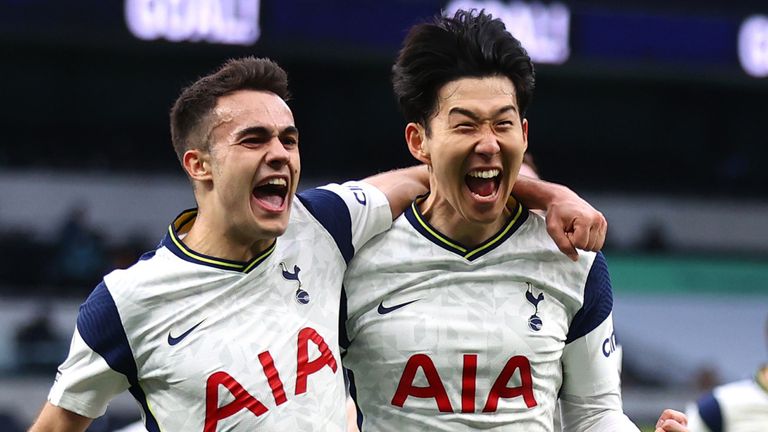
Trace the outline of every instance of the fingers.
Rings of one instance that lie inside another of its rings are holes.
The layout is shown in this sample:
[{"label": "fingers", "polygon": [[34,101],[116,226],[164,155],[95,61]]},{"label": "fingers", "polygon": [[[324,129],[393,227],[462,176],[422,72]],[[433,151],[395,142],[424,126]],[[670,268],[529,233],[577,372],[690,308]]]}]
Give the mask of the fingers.
[{"label": "fingers", "polygon": [[674,420],[665,420],[661,425],[655,429],[655,432],[689,432],[689,429],[684,425]]},{"label": "fingers", "polygon": [[553,218],[552,219],[548,218],[547,223],[547,231],[554,241],[560,251],[574,261],[578,261],[578,253],[570,237],[571,237],[572,233],[567,232],[565,227],[557,220]]},{"label": "fingers", "polygon": [[596,237],[596,231],[593,227],[591,222],[582,217],[574,220],[572,224],[572,233],[570,238],[574,247],[583,250],[592,250],[590,248]]},{"label": "fingers", "polygon": [[548,233],[553,238],[559,250],[575,261],[579,259],[577,249],[589,251],[599,251],[604,246],[607,230],[607,222],[603,214],[591,207],[588,203],[580,199],[575,201],[571,200],[550,206],[546,216]]},{"label": "fingers", "polygon": [[599,212],[600,220],[599,225],[596,234],[596,239],[593,251],[598,251],[602,249],[605,243],[606,238],[607,234],[607,225],[608,227],[607,221],[603,215]]},{"label": "fingers", "polygon": [[584,216],[582,220],[575,223],[575,228],[577,232],[580,229],[584,231],[582,235],[586,237],[584,243],[575,246],[584,250],[597,252],[603,248],[607,230],[607,222],[602,214],[596,210],[592,213]]},{"label": "fingers", "polygon": [[[553,238],[555,238],[554,230],[561,230],[570,243],[569,249],[579,249],[596,252],[602,249],[605,240],[607,229],[607,224],[601,214],[599,219],[595,217],[591,221],[584,217],[575,219],[571,222],[570,227],[566,225],[560,225],[554,220],[548,222],[548,230]],[[565,246],[562,246],[556,241],[561,251],[565,252]]]},{"label": "fingers", "polygon": [[687,416],[682,412],[671,409],[665,409],[662,413],[657,423],[657,427],[662,423],[667,420],[673,420],[683,425],[687,425]]},{"label": "fingers", "polygon": [[688,432],[687,423],[687,417],[684,413],[670,409],[665,409],[662,413],[656,425],[655,432]]}]

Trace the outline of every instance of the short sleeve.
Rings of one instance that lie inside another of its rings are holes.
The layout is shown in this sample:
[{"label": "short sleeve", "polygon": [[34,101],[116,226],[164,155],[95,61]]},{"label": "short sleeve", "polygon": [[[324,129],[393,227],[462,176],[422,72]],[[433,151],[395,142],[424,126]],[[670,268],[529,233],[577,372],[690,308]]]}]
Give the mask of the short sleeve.
[{"label": "short sleeve", "polygon": [[694,405],[688,407],[687,414],[689,418],[689,426],[692,431],[715,432],[723,432],[723,418],[720,403],[712,392],[701,397]]},{"label": "short sleeve", "polygon": [[126,376],[111,369],[105,360],[85,343],[76,329],[72,341],[68,357],[59,367],[55,381],[48,395],[48,402],[72,412],[91,418],[97,418],[105,413],[108,403],[111,399],[129,388],[129,384]]},{"label": "short sleeve", "polygon": [[619,361],[612,319],[613,295],[607,265],[603,253],[597,253],[585,283],[583,306],[576,314],[570,326],[563,355],[563,393],[581,397],[587,397],[619,390]]},{"label": "short sleeve", "polygon": [[135,364],[118,314],[106,285],[102,282],[92,293],[80,309],[77,325],[66,360],[59,367],[54,384],[49,392],[48,399],[52,404],[87,417],[95,418],[105,414],[108,403],[112,398],[130,387],[129,376],[135,377]]},{"label": "short sleeve", "polygon": [[303,191],[297,195],[300,201],[331,235],[334,239],[346,262],[349,262],[357,250],[373,237],[389,228],[392,222],[391,210],[386,196],[377,188],[364,182],[353,181],[342,184],[331,184],[318,188]]}]

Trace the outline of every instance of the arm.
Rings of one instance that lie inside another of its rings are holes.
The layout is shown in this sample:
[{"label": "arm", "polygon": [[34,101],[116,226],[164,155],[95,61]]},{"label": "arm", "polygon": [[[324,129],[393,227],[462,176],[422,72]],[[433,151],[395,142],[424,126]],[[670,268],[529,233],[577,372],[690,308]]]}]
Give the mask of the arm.
[{"label": "arm", "polygon": [[376,187],[384,193],[389,202],[393,220],[397,218],[417,196],[424,194],[428,191],[429,181],[429,176],[426,164],[408,168],[393,170],[389,171],[365,178],[363,181]]},{"label": "arm", "polygon": [[606,262],[602,254],[597,253],[584,285],[583,304],[571,321],[562,358],[563,381],[560,393],[563,423],[563,430],[583,432],[638,432],[637,428],[623,412],[621,400],[619,365],[613,343],[615,339],[611,313],[613,302],[611,285]]},{"label": "arm", "polygon": [[[560,250],[575,261],[579,258],[576,248],[593,251],[601,250],[605,239],[607,228],[607,222],[604,216],[574,192],[564,186],[525,176],[519,176],[513,188],[513,193],[527,208],[547,210],[547,230]],[[363,179],[383,192],[389,201],[393,219],[397,218],[416,197],[427,192],[429,184],[429,175],[426,165],[388,171]]]},{"label": "arm", "polygon": [[534,178],[520,175],[514,185],[512,193],[526,206],[531,209],[546,210],[547,229],[549,234],[553,239],[560,250],[574,261],[578,259],[577,248],[592,251],[597,251],[601,249],[605,239],[607,228],[607,222],[604,216],[574,192],[564,186]]},{"label": "arm", "polygon": [[117,363],[133,361],[129,349],[121,349],[122,345],[116,333],[122,330],[122,325],[115,322],[120,319],[114,304],[110,305],[111,297],[103,281],[94,290],[85,302],[81,305],[68,356],[59,367],[52,387],[48,394],[48,400],[31,430],[35,432],[39,431],[64,432],[86,430],[92,419],[102,416],[106,411],[110,399],[130,387],[127,376],[111,368],[106,359]]},{"label": "arm", "polygon": [[563,430],[586,432],[639,432],[638,428],[622,411],[620,391],[618,387],[612,390],[586,397],[567,395],[561,395],[561,404],[563,416]]},{"label": "arm", "polygon": [[35,422],[28,431],[31,432],[84,432],[93,420],[54,405],[47,401],[40,414]]}]

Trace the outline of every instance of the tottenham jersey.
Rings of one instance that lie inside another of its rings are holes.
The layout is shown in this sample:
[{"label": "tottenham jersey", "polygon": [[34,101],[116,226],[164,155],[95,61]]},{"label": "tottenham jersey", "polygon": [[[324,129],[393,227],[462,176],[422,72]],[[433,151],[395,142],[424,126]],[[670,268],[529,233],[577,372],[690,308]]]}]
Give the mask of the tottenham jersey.
[{"label": "tottenham jersey", "polygon": [[756,432],[768,431],[768,388],[762,385],[757,378],[752,380],[743,380],[720,386],[688,407],[689,426],[690,432]]},{"label": "tottenham jersey", "polygon": [[345,276],[346,335],[342,334],[342,346],[346,347],[344,365],[351,369],[354,384],[353,393],[360,410],[363,431],[462,431],[485,430],[522,431],[552,431],[553,414],[558,395],[574,404],[588,401],[591,406],[617,411],[621,420],[614,430],[637,430],[621,412],[617,366],[611,355],[615,346],[611,318],[612,294],[604,258],[599,254],[581,252],[579,262],[573,262],[557,250],[547,233],[544,220],[516,203],[510,204],[511,218],[496,235],[473,249],[448,238],[424,220],[415,203],[384,233],[378,236],[357,253]]},{"label": "tottenham jersey", "polygon": [[109,398],[127,389],[141,406],[147,431],[343,431],[345,427],[345,390],[338,346],[339,303],[343,273],[356,248],[391,225],[391,212],[386,198],[378,189],[363,183],[347,183],[302,192],[294,202],[287,230],[269,249],[249,262],[234,262],[200,254],[186,247],[181,240],[194,222],[196,210],[184,212],[175,220],[158,249],[147,254],[129,269],[109,273],[81,307],[69,355],[60,368],[50,394],[50,403],[91,418],[104,414]]}]

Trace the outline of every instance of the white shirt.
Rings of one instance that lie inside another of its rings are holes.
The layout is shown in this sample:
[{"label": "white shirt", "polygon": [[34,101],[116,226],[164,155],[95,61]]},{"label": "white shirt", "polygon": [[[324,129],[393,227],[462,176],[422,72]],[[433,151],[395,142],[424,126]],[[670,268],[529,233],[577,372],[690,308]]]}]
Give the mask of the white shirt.
[{"label": "white shirt", "polygon": [[689,405],[687,412],[689,419],[689,428],[691,432],[768,432],[768,388],[761,386],[756,379],[739,381],[716,387],[713,391],[699,399],[695,404]]},{"label": "white shirt", "polygon": [[470,431],[475,430],[552,431],[555,402],[561,396],[566,430],[638,431],[622,413],[617,366],[612,356],[615,345],[611,314],[613,297],[603,255],[581,252],[577,263],[560,253],[546,232],[544,219],[516,204],[510,208],[513,215],[500,232],[476,248],[468,248],[448,238],[426,222],[414,204],[395,222],[390,230],[368,242],[351,263],[344,282],[347,305],[346,335],[342,335],[342,345],[347,347],[344,364],[353,371],[353,395],[363,415],[363,431]]},{"label": "white shirt", "polygon": [[391,225],[391,212],[385,196],[378,189],[363,183],[349,183],[301,192],[294,202],[287,231],[265,252],[249,262],[234,262],[203,255],[187,248],[181,240],[197,216],[195,210],[183,212],[175,221],[160,246],[130,268],[109,273],[81,307],[69,355],[61,367],[49,395],[50,403],[91,418],[103,415],[111,397],[128,389],[139,403],[147,431],[159,431],[343,431],[345,427],[345,391],[338,346],[338,317],[342,275],[356,248]]}]

